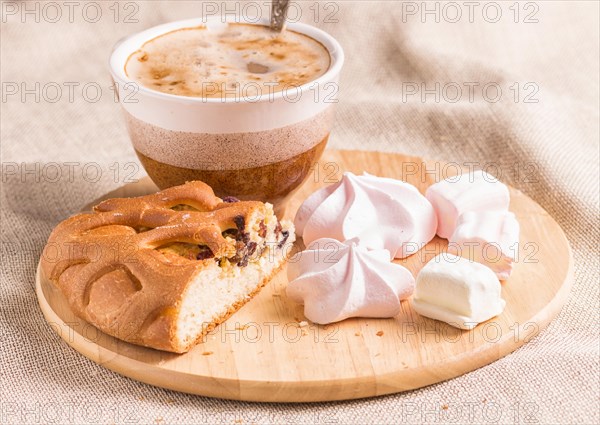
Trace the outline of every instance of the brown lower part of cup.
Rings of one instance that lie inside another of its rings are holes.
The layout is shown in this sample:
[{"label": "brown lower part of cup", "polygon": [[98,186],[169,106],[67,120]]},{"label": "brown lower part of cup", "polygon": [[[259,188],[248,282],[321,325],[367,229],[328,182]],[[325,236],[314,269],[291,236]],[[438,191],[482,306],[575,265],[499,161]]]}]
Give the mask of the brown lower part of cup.
[{"label": "brown lower part of cup", "polygon": [[222,198],[228,196],[234,196],[241,200],[256,200],[272,203],[279,216],[283,215],[286,200],[290,197],[293,193],[307,178],[324,151],[328,139],[328,135],[312,148],[300,154],[285,160],[262,166],[242,169],[226,170],[206,170],[183,168],[159,162],[135,150],[137,155],[148,174],[157,186],[162,189],[182,184],[188,181],[197,180],[203,181],[212,187],[216,195]]}]

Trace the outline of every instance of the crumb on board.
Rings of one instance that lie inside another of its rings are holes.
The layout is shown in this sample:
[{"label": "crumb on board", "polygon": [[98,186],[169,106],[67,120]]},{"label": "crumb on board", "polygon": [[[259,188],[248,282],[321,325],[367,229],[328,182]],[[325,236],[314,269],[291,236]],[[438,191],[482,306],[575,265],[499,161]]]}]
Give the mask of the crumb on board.
[{"label": "crumb on board", "polygon": [[248,328],[248,325],[246,324],[244,325],[236,325],[235,330],[242,331]]},{"label": "crumb on board", "polygon": [[362,333],[358,331],[356,333],[355,331],[355,336],[362,336]]},{"label": "crumb on board", "polygon": [[448,410],[448,405],[444,404],[443,406],[442,404],[442,409],[444,410]]},{"label": "crumb on board", "polygon": [[384,332],[380,330],[381,331],[379,331],[375,334],[380,337],[384,335]]},{"label": "crumb on board", "polygon": [[206,351],[201,354],[204,356],[212,355],[214,353],[211,351]]},{"label": "crumb on board", "polygon": [[300,321],[299,323],[298,321],[298,326],[300,327],[304,327],[308,326],[308,322],[306,321]]}]

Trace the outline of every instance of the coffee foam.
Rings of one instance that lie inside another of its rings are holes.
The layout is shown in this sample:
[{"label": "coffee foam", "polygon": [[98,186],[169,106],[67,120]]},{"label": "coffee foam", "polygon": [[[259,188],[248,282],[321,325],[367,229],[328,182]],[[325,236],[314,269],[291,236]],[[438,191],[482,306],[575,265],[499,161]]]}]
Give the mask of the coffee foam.
[{"label": "coffee foam", "polygon": [[193,97],[206,97],[210,98],[252,96],[277,92],[309,82],[323,75],[330,67],[330,55],[322,44],[310,37],[287,29],[280,33],[271,31],[267,26],[231,23],[226,25],[211,27],[202,26],[175,30],[149,40],[137,51],[130,55],[125,65],[125,71],[128,77],[151,89],[171,94]]},{"label": "coffee foam", "polygon": [[126,122],[135,149],[142,154],[159,162],[183,168],[210,170],[232,170],[259,167],[289,159],[310,150],[326,138],[331,128],[333,116],[333,107],[328,108],[309,119],[288,126],[257,132],[217,134],[171,131],[140,120],[126,112]]}]

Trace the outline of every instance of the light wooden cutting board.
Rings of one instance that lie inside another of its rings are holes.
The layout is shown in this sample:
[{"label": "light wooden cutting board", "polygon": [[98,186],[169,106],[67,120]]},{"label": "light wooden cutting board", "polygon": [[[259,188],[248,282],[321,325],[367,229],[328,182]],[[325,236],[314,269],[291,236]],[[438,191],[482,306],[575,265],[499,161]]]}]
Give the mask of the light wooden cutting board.
[{"label": "light wooden cutting board", "polygon": [[[132,345],[103,334],[71,313],[64,298],[38,271],[37,293],[43,314],[54,330],[73,348],[101,365],[133,379],[169,389],[207,396],[250,401],[299,402],[353,399],[404,391],[428,385],[458,376],[488,364],[510,353],[539,333],[558,313],[568,297],[573,277],[573,261],[569,245],[561,228],[539,205],[517,190],[511,189],[511,210],[516,214],[521,226],[520,252],[513,275],[503,284],[502,295],[507,304],[503,314],[469,331],[461,331],[439,322],[419,316],[403,301],[401,314],[391,319],[350,319],[330,326],[299,325],[304,320],[303,307],[286,298],[286,270],[281,271],[257,296],[209,335],[205,341],[186,354],[178,355]],[[287,213],[291,218],[303,200],[316,189],[339,180],[344,170],[403,179],[417,186],[422,192],[436,177],[428,172],[436,169],[446,177],[459,172],[456,167],[401,155],[359,151],[336,151],[328,150],[307,182],[291,201]],[[436,237],[424,250],[406,259],[397,261],[416,274],[425,263],[446,247],[446,241]],[[147,178],[136,183],[127,185],[103,197],[138,196],[157,190]]]}]

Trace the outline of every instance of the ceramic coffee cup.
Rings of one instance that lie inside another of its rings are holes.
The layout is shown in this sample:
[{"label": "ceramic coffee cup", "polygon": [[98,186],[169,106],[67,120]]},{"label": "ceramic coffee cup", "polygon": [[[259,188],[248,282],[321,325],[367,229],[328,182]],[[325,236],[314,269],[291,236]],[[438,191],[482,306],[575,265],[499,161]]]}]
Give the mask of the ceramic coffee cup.
[{"label": "ceramic coffee cup", "polygon": [[[320,29],[301,23],[290,23],[286,30],[303,34],[321,43],[329,54],[329,67],[324,74],[305,84],[276,92],[263,92],[231,97],[193,97],[168,94],[141,85],[128,76],[125,69],[128,58],[145,43],[163,34],[183,28],[205,26],[209,29],[219,25],[229,25],[218,20],[193,19],[160,25],[130,36],[117,44],[110,58],[111,75],[116,85],[133,147],[150,177],[161,189],[193,180],[201,180],[210,185],[218,197],[233,196],[243,200],[258,200],[274,204],[277,210],[282,211],[288,198],[305,180],[325,149],[333,121],[333,110],[337,102],[338,79],[344,60],[343,50],[334,38]],[[269,25],[265,20],[254,25]]]}]

